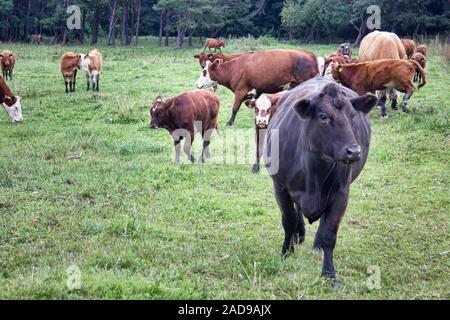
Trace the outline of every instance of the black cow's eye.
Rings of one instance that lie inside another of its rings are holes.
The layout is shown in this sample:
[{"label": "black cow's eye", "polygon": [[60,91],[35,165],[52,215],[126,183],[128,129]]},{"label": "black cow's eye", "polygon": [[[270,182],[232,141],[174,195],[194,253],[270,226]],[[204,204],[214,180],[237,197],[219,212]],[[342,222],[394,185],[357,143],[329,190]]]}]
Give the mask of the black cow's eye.
[{"label": "black cow's eye", "polygon": [[319,115],[319,116],[321,120],[326,121],[328,120],[328,116],[326,114],[322,113]]}]

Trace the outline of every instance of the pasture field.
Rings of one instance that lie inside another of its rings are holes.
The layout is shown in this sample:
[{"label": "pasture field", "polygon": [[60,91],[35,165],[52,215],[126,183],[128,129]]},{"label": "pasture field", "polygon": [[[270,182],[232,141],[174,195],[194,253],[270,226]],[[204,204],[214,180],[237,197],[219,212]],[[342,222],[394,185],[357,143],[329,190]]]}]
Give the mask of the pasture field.
[{"label": "pasture field", "polygon": [[[8,48],[18,56],[14,80],[8,83],[15,94],[22,97],[24,122],[18,125],[9,124],[6,112],[0,111],[0,299],[41,299],[450,299],[450,68],[441,56],[433,55],[428,60],[428,84],[411,98],[410,108],[416,112],[409,114],[391,111],[388,120],[380,120],[378,108],[372,112],[373,136],[371,152],[365,171],[352,187],[349,207],[342,223],[335,252],[335,262],[341,289],[335,290],[320,277],[322,258],[311,251],[316,224],[307,227],[307,239],[288,260],[281,262],[280,255],[283,234],[279,210],[273,196],[270,176],[251,174],[251,164],[173,164],[171,136],[164,130],[149,130],[148,108],[158,94],[169,97],[194,88],[200,73],[199,64],[191,57],[200,49],[179,51],[157,47],[155,38],[142,41],[144,47],[114,48],[98,47],[104,54],[105,63],[99,93],[85,92],[85,74],[79,71],[77,92],[66,96],[58,61],[63,51],[88,52],[92,47],[55,47],[1,44],[0,49]],[[337,46],[316,45],[312,46],[281,43],[266,39],[258,40],[237,39],[231,42],[224,52],[278,48],[304,48],[321,55],[332,53]],[[244,143],[252,146],[253,112],[242,106],[234,130],[249,131],[250,136],[234,141],[235,148]],[[225,124],[231,113],[232,93],[220,87],[221,108],[220,123],[225,140],[230,133]],[[81,274],[81,288],[71,289],[66,285],[73,275],[67,267],[77,265]],[[221,140],[214,134],[212,144],[213,160],[220,150]],[[369,290],[367,283],[374,283],[379,274],[381,280],[378,289]],[[199,155],[201,138],[197,137],[195,152]]]}]

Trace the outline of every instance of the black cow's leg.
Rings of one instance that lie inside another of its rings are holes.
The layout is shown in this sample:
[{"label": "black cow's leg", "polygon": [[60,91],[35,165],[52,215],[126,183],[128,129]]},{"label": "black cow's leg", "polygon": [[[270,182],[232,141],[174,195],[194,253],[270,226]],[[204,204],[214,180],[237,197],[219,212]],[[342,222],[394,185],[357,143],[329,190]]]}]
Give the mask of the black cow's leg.
[{"label": "black cow's leg", "polygon": [[294,203],[291,198],[288,192],[280,187],[275,185],[275,195],[277,202],[282,214],[282,222],[285,233],[285,237],[284,242],[282,248],[282,258],[286,258],[290,254],[294,252],[294,242],[293,244],[294,237],[297,227],[298,221],[298,217],[296,211],[294,207]]},{"label": "black cow's leg", "polygon": [[69,93],[68,85],[68,81],[65,81],[65,92],[68,93]]},{"label": "black cow's leg", "polygon": [[100,75],[97,75],[96,87],[96,91],[99,92],[99,84],[100,80],[99,82]]},{"label": "black cow's leg", "polygon": [[256,135],[255,140],[256,138],[256,160],[254,165],[252,171],[254,174],[259,173],[260,169],[261,148],[260,143],[261,145],[261,135],[262,131],[260,128],[256,127],[255,129]]},{"label": "black cow's leg", "polygon": [[297,244],[301,244],[304,242],[305,238],[305,224],[303,214],[302,214],[300,206],[297,205],[295,206],[298,218],[297,228],[295,238],[295,243]]},{"label": "black cow's leg", "polygon": [[212,135],[214,130],[214,127],[203,132],[202,136],[203,138],[203,148],[201,158],[201,162],[205,162],[206,160],[211,158],[209,147],[211,140]]},{"label": "black cow's leg", "polygon": [[87,87],[87,91],[91,90],[90,89],[90,78],[88,74],[86,74]]},{"label": "black cow's leg", "polygon": [[381,115],[382,118],[387,118],[388,116],[387,110],[386,107],[387,97],[385,92],[384,94],[380,99]]},{"label": "black cow's leg", "polygon": [[338,193],[335,197],[332,204],[329,205],[321,219],[319,228],[316,234],[313,248],[317,250],[322,249],[324,254],[323,258],[322,277],[333,279],[334,287],[338,287],[339,285],[336,279],[336,272],[334,267],[333,252],[336,244],[337,234],[341,220],[345,213],[348,203],[349,186]]}]

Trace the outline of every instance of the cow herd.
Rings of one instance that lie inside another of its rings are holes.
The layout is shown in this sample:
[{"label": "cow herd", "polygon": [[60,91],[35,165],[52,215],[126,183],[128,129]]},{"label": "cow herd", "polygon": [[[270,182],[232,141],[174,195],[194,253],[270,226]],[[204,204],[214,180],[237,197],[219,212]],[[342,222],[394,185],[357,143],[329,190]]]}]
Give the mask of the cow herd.
[{"label": "cow herd", "polygon": [[[333,254],[339,225],[347,207],[350,185],[360,174],[367,159],[371,136],[369,113],[378,104],[381,108],[381,117],[387,117],[387,96],[392,100],[392,108],[397,109],[397,91],[405,93],[402,105],[403,112],[409,112],[407,105],[416,88],[414,81],[418,82],[419,88],[426,84],[425,64],[426,60],[426,46],[416,46],[412,40],[402,40],[392,33],[375,31],[366,36],[361,43],[358,60],[352,57],[352,47],[348,44],[339,45],[337,52],[325,57],[318,57],[310,51],[280,49],[232,54],[205,53],[206,48],[220,49],[226,46],[222,40],[208,39],[203,52],[195,56],[202,69],[196,84],[197,89],[166,100],[159,96],[150,107],[151,129],[165,128],[172,135],[176,154],[176,162],[180,161],[181,141],[185,139],[184,151],[191,162],[198,161],[191,153],[191,147],[200,123],[203,140],[203,150],[199,161],[204,162],[210,157],[209,146],[212,134],[216,131],[220,134],[218,122],[220,99],[215,90],[219,84],[234,92],[232,114],[226,125],[233,126],[242,103],[254,110],[256,135],[256,160],[252,171],[259,172],[261,159],[264,154],[264,162],[273,180],[276,200],[282,213],[282,223],[285,233],[282,249],[283,258],[293,252],[295,244],[302,243],[305,237],[305,217],[311,223],[321,220],[313,247],[324,251],[322,274],[337,283],[333,260]],[[99,91],[99,80],[103,62],[101,52],[94,50],[83,56],[68,52],[61,57],[61,72],[64,79],[66,93],[76,92],[77,70],[86,71],[87,89]],[[13,95],[4,80],[0,77],[0,101],[14,123],[22,121],[20,98]],[[0,55],[2,72],[5,79],[12,78],[15,60],[11,52],[5,51]]]}]

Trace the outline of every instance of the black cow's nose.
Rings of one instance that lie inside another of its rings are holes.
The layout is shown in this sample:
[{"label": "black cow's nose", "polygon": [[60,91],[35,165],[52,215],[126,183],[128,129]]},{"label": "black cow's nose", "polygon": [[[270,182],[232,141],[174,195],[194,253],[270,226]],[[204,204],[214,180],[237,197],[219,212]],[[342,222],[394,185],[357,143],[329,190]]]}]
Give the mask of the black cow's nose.
[{"label": "black cow's nose", "polygon": [[356,161],[360,160],[361,156],[361,147],[358,145],[350,145],[352,146],[347,146],[345,152],[345,161]]}]

